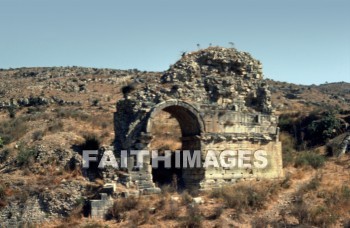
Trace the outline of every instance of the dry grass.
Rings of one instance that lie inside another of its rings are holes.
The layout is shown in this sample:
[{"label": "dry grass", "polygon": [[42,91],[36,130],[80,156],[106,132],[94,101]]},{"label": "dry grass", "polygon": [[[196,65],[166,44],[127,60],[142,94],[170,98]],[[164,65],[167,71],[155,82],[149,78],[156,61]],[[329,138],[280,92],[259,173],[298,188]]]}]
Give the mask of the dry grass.
[{"label": "dry grass", "polygon": [[202,227],[203,220],[204,218],[198,206],[196,205],[189,205],[187,208],[185,217],[181,219],[181,222],[180,227],[198,228]]},{"label": "dry grass", "polygon": [[15,141],[19,140],[22,136],[26,134],[28,130],[27,127],[27,125],[24,119],[20,117],[17,118],[8,120],[7,120],[0,122],[0,136],[5,144],[8,144]]},{"label": "dry grass", "polygon": [[[291,212],[298,220],[300,224],[307,225],[311,225],[319,227],[327,227],[334,226],[339,223],[340,218],[348,217],[350,209],[350,192],[349,183],[350,179],[341,182],[333,181],[331,185],[329,183],[329,178],[335,178],[331,172],[335,165],[326,164],[326,166],[322,171],[317,173],[309,182],[302,186],[295,194],[294,198],[295,200],[293,204]],[[340,176],[344,176],[344,172],[343,174]]]},{"label": "dry grass", "polygon": [[136,209],[139,203],[139,199],[133,198],[135,197],[129,197],[131,198],[126,198],[118,199],[114,202],[113,207],[108,211],[107,218],[110,219],[114,219],[120,222],[121,221],[125,220],[127,217],[126,212],[130,211],[131,210]]},{"label": "dry grass", "polygon": [[287,167],[294,164],[295,157],[296,153],[295,146],[295,141],[291,135],[285,132],[282,132],[280,135],[280,140],[282,143],[282,150],[283,166],[286,167]]},{"label": "dry grass", "polygon": [[239,183],[233,186],[225,187],[221,189],[217,189],[210,193],[210,197],[215,198],[222,198],[227,207],[235,209],[238,213],[242,213],[244,211],[249,211],[256,210],[264,208],[265,204],[280,188],[281,183],[272,181],[265,181],[263,182],[258,182],[253,184],[251,183]]}]

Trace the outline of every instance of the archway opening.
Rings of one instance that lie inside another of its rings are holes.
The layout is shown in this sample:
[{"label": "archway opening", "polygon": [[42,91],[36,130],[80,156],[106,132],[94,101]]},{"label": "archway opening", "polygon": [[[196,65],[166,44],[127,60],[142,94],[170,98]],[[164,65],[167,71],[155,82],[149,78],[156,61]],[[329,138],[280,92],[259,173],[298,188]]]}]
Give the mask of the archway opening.
[{"label": "archway opening", "polygon": [[[192,151],[201,149],[200,139],[201,127],[198,118],[193,112],[186,108],[179,105],[171,105],[159,110],[155,110],[156,113],[151,117],[150,122],[151,125],[150,132],[152,134],[153,138],[149,145],[149,149],[158,151],[159,155],[163,155],[166,150],[171,150],[171,167],[165,167],[165,162],[161,161],[158,161],[158,167],[152,169],[152,173],[153,181],[159,186],[166,185],[170,185],[179,190],[186,186],[198,184],[198,180],[193,180],[191,173],[191,167],[187,168],[183,168],[183,151],[185,150]],[[180,155],[178,158],[175,154],[175,150],[180,150]]]}]

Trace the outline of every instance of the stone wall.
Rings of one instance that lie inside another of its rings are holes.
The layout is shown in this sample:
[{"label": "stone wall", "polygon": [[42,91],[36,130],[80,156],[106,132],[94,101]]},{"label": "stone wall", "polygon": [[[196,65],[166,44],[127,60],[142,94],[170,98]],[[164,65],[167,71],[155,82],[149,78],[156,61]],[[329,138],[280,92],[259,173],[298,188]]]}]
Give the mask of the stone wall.
[{"label": "stone wall", "polygon": [[273,141],[266,143],[256,142],[256,143],[244,140],[240,141],[226,141],[218,143],[210,143],[206,145],[206,151],[212,150],[215,151],[221,151],[228,150],[237,151],[237,153],[244,151],[248,151],[255,152],[259,150],[262,150],[267,152],[268,165],[264,169],[257,168],[252,164],[256,161],[252,155],[246,157],[251,157],[250,162],[246,160],[245,164],[251,164],[252,168],[238,167],[238,163],[234,168],[207,168],[205,172],[205,180],[201,183],[201,187],[205,189],[223,186],[241,180],[263,179],[265,178],[270,179],[283,177],[282,152],[281,142],[277,142]]},{"label": "stone wall", "polygon": [[109,211],[107,210],[113,206],[113,199],[105,193],[101,193],[101,199],[99,200],[90,200],[91,208],[91,217],[97,219],[104,219],[106,214]]},{"label": "stone wall", "polygon": [[[183,170],[182,177],[188,187],[210,188],[220,186],[224,183],[233,183],[239,179],[266,178],[275,178],[282,177],[281,143],[279,141],[278,119],[272,108],[269,89],[263,80],[262,67],[261,62],[252,58],[247,52],[240,52],[232,48],[213,47],[184,55],[180,60],[170,67],[161,78],[154,77],[145,83],[133,83],[123,88],[124,99],[118,101],[115,116],[115,150],[118,156],[119,150],[146,149],[152,149],[150,143],[156,136],[152,130],[160,119],[160,112],[167,112],[178,121],[181,131],[182,150],[201,150],[203,159],[207,150],[211,149],[219,151],[224,150],[265,150],[268,155],[268,167],[264,170],[245,170],[234,168],[229,170],[221,168],[217,169],[204,168]],[[131,175],[130,181],[138,186],[141,191],[157,191],[152,178],[152,170],[150,166],[150,159],[145,159],[144,167],[139,170],[128,166],[128,171]]]}]

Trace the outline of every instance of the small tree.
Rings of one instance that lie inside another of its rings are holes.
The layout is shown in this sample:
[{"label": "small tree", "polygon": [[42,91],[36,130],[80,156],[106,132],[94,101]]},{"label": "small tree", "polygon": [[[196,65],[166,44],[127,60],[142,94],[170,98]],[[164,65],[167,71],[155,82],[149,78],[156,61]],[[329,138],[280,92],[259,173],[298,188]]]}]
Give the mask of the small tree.
[{"label": "small tree", "polygon": [[10,106],[7,108],[9,115],[10,118],[15,118],[16,116],[16,108],[14,106]]},{"label": "small tree", "polygon": [[0,147],[1,149],[4,145],[3,139],[0,137]]},{"label": "small tree", "polygon": [[321,119],[312,121],[308,126],[308,131],[313,139],[319,139],[319,142],[315,142],[318,143],[323,143],[327,141],[329,139],[336,136],[339,132],[341,129],[341,121],[336,117],[334,112],[326,112],[324,116]]}]

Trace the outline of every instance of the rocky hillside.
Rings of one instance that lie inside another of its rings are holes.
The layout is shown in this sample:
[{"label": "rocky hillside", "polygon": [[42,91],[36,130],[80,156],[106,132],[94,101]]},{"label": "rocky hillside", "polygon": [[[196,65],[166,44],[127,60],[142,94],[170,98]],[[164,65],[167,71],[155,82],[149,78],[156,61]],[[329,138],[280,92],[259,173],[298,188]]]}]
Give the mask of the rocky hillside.
[{"label": "rocky hillside", "polygon": [[[313,144],[312,148],[302,148],[315,151],[302,157],[298,151],[304,138],[301,127],[320,117],[307,121],[299,120],[313,111],[338,110],[343,121],[336,132],[332,132],[332,137],[343,133],[349,123],[350,97],[350,83],[343,82],[318,85],[299,85],[265,79],[272,94],[272,106],[279,114],[291,115],[283,119],[284,132],[281,136],[284,146],[284,156],[286,179],[262,185],[258,182],[249,186],[243,184],[225,192],[215,192],[202,195],[198,193],[176,193],[166,188],[163,195],[144,199],[134,202],[130,199],[119,203],[125,208],[118,208],[118,204],[114,205],[110,215],[111,221],[92,221],[83,217],[88,210],[85,203],[87,199],[95,199],[104,184],[102,178],[92,180],[81,172],[81,150],[112,145],[114,138],[113,116],[117,101],[125,95],[127,88],[137,89],[137,85],[160,79],[165,81],[176,75],[185,82],[191,79],[181,78],[181,71],[190,69],[182,69],[181,62],[172,66],[174,74],[164,76],[162,72],[143,72],[136,70],[120,70],[72,67],[26,68],[0,70],[0,227],[16,226],[20,223],[29,225],[44,223],[44,226],[61,227],[73,226],[92,227],[136,225],[151,226],[223,227],[246,226],[264,227],[268,223],[281,226],[303,224],[326,227],[331,224],[339,226],[348,223],[350,202],[349,191],[349,159],[348,154],[339,160],[332,158],[326,161],[320,154],[325,150],[324,144]],[[191,56],[196,56],[199,65],[210,72],[210,65],[220,63],[204,61],[199,51]],[[132,192],[119,183],[117,187],[120,194],[128,195]],[[224,86],[218,86],[216,90],[224,90]],[[302,211],[309,217],[305,217],[297,211]],[[298,133],[298,138],[297,133],[289,130],[295,128]],[[197,69],[198,65],[193,65],[193,70]],[[334,212],[338,206],[341,210]],[[185,61],[193,61],[190,57]]]},{"label": "rocky hillside", "polygon": [[[100,103],[104,105],[114,105],[116,100],[121,97],[121,87],[133,82],[146,82],[154,77],[161,77],[162,72],[143,72],[136,70],[120,70],[72,67],[53,67],[49,68],[36,68],[0,69],[0,108],[5,108],[11,106],[30,106],[51,104],[80,106]],[[269,79],[265,79],[268,85],[272,95],[274,108],[278,111],[284,112],[290,110],[311,110],[316,108],[331,107],[345,110],[350,108],[350,83],[344,82],[332,83],[317,85],[301,85],[276,81]],[[181,79],[181,74],[177,74]]]}]

